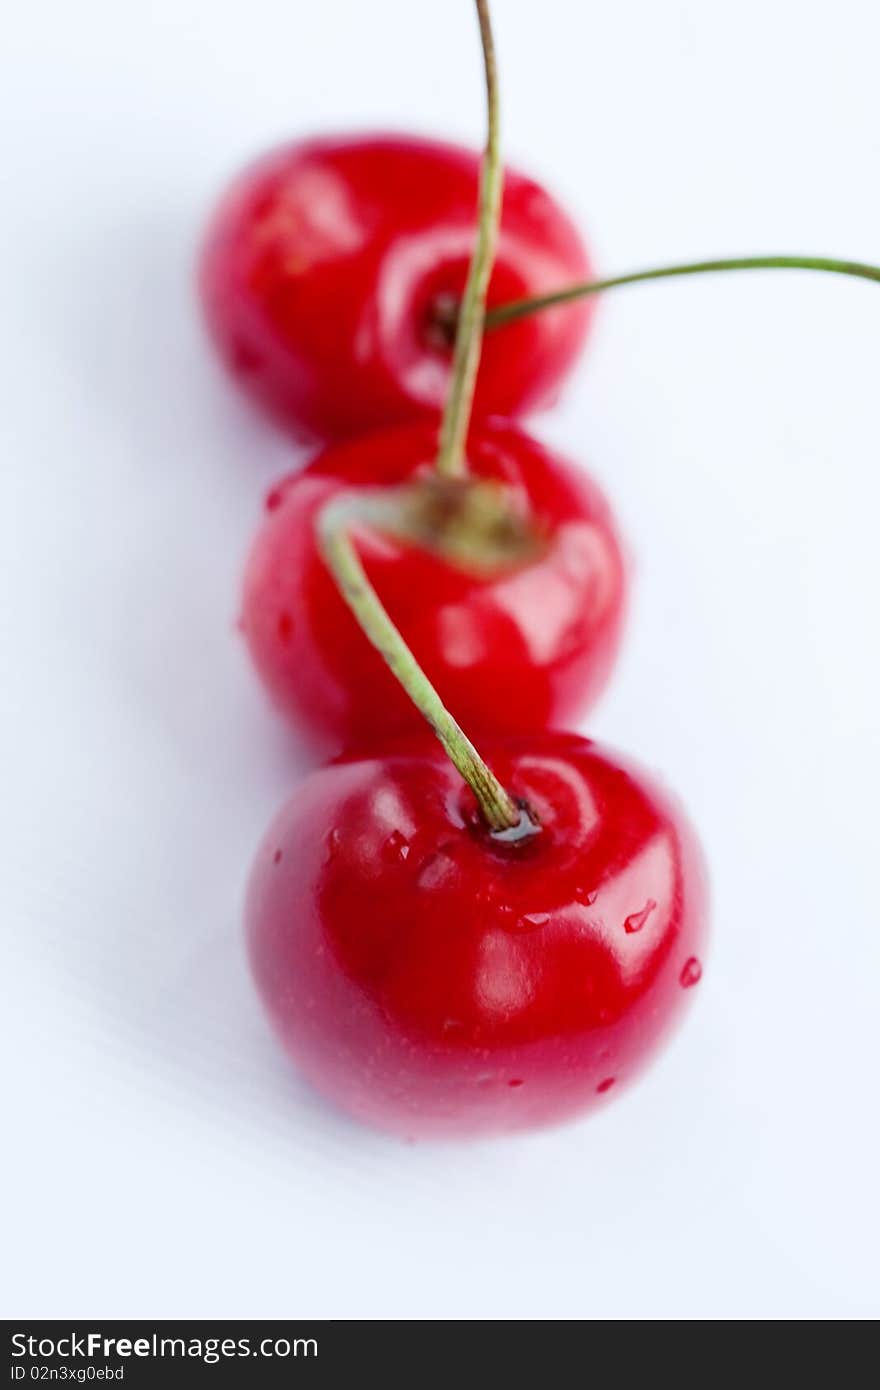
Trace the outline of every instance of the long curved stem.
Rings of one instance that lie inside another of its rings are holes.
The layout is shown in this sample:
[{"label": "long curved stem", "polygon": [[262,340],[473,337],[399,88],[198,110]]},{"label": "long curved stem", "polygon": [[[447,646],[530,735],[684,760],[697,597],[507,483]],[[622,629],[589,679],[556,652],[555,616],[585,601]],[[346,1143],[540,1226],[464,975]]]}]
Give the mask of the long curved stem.
[{"label": "long curved stem", "polygon": [[[517,833],[535,828],[530,816],[508,794],[443,703],[392,620],[367,575],[350,534],[353,523],[369,519],[376,501],[342,495],[325,506],[318,516],[316,529],[319,548],[342,596],[362,630],[438,738],[450,760],[474,792],[484,819],[491,831]],[[488,0],[476,0],[485,70],[488,116],[487,144],[481,171],[477,236],[457,326],[450,390],[442,420],[436,470],[442,476],[454,478],[465,473],[465,447],[482,339],[486,294],[492,266],[500,211],[503,174],[500,157],[498,82]]]},{"label": "long curved stem", "polygon": [[810,270],[861,278],[880,282],[880,267],[867,263],[822,257],[771,255],[765,256],[719,259],[679,264],[629,273],[605,279],[579,283],[551,293],[495,306],[485,316],[485,329],[493,329],[535,313],[614,288],[646,281],[719,272],[770,269]]},{"label": "long curved stem", "polygon": [[317,531],[321,551],[342,595],[367,638],[383,658],[393,674],[435,733],[453,764],[474,792],[486,823],[494,832],[512,830],[521,825],[525,814],[504,789],[445,706],[393,622],[368,577],[349,533],[355,515],[350,498],[344,495],[329,503],[318,516]]},{"label": "long curved stem", "polygon": [[486,148],[481,170],[477,236],[457,324],[450,389],[443,416],[436,467],[440,475],[457,476],[465,472],[465,446],[480,355],[486,296],[496,245],[503,183],[500,142],[499,96],[494,44],[487,0],[476,0],[484,60],[488,115]]}]

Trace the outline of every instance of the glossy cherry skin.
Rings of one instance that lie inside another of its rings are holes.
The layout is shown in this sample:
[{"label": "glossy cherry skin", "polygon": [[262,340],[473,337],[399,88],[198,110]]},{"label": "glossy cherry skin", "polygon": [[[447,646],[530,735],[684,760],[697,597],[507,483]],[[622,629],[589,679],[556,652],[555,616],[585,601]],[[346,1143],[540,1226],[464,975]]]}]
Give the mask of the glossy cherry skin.
[{"label": "glossy cherry skin", "polygon": [[[438,413],[448,394],[451,352],[431,313],[439,297],[460,298],[474,241],[480,157],[454,145],[388,134],[303,140],[269,154],[242,174],[222,200],[211,221],[200,260],[200,287],[206,320],[221,357],[239,384],[303,439],[330,440]],[[477,418],[490,413],[516,415],[551,403],[583,344],[592,310],[590,301],[581,301],[493,331],[485,340],[474,407]],[[558,289],[591,274],[586,252],[572,221],[538,184],[509,170],[506,177],[498,250],[489,291],[489,305]]]},{"label": "glossy cherry skin", "polygon": [[326,1096],[365,1121],[409,1137],[484,1135],[550,1124],[587,1113],[616,1094],[642,1070],[685,1007],[702,972],[706,908],[702,859],[690,828],[670,797],[620,757],[574,735],[547,733],[508,740],[481,739],[482,750],[507,788],[527,801],[540,820],[540,832],[516,843],[501,843],[485,830],[468,790],[437,745],[423,741],[365,758],[342,760],[312,774],[278,816],[258,852],[247,897],[247,932],[252,969],[273,1024],[300,1071]]},{"label": "glossy cherry skin", "polygon": [[[469,574],[434,553],[363,530],[356,539],[369,578],[420,664],[464,729],[487,727],[504,732],[560,725],[584,710],[601,691],[613,665],[622,623],[626,583],[625,565],[607,505],[594,483],[516,427],[494,420],[472,431],[468,447],[470,474],[507,483],[542,533],[546,547],[537,560],[492,576]],[[376,738],[421,730],[422,719],[352,617],[316,547],[315,518],[321,506],[343,489],[399,483],[431,470],[437,442],[436,427],[415,425],[335,446],[268,494],[266,517],[253,545],[245,575],[241,625],[257,668],[277,705],[322,748],[335,750]]]}]

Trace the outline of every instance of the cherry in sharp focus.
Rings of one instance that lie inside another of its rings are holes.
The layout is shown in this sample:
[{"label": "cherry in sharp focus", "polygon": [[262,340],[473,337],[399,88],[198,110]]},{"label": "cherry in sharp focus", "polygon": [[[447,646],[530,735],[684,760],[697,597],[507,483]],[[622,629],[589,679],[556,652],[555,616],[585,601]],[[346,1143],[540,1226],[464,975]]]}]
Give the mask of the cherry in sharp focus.
[{"label": "cherry in sharp focus", "polygon": [[529,807],[530,833],[508,837],[488,831],[471,793],[433,739],[337,763],[312,775],[271,826],[251,876],[247,913],[249,951],[256,980],[275,1027],[299,1068],[319,1089],[355,1116],[407,1136],[471,1136],[526,1129],[582,1115],[620,1092],[650,1060],[693,996],[704,946],[705,912],[702,866],[693,834],[680,810],[651,780],[618,757],[574,735],[550,734],[483,740],[483,751],[507,789]]},{"label": "cherry in sharp focus", "polygon": [[[474,241],[480,171],[479,156],[454,145],[402,136],[359,135],[300,141],[268,155],[242,174],[220,203],[207,234],[200,265],[201,295],[210,332],[224,361],[238,382],[301,438],[329,440],[441,412],[450,383],[451,341]],[[497,249],[488,296],[489,305],[550,293],[590,275],[590,265],[579,233],[557,202],[536,183],[510,170],[506,175]],[[592,308],[583,300],[514,323],[485,342],[474,402],[475,415],[516,415],[550,403],[582,347]]]}]

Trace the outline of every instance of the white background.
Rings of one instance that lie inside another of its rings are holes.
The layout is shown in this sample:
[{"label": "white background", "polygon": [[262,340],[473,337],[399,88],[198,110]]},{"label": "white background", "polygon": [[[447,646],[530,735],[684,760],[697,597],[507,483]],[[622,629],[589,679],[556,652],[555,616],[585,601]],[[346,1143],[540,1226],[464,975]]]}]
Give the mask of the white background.
[{"label": "white background", "polygon": [[[483,106],[474,19],[468,1],[111,0],[35,3],[6,15],[2,58],[2,509],[1,907],[5,955],[1,1001],[7,1076],[3,1312],[9,1316],[848,1317],[877,1314],[877,1001],[880,979],[878,584],[880,286],[808,276],[762,275],[636,288],[607,297],[589,355],[560,409],[534,428],[588,465],[610,493],[638,564],[634,608],[622,666],[590,729],[661,771],[685,798],[706,845],[714,884],[714,945],[687,1026],[645,1081],[597,1118],[559,1132],[468,1147],[405,1146],[345,1122],[299,1084],[269,1035],[245,970],[240,939],[241,890],[255,843],[303,764],[291,735],[268,711],[233,629],[240,565],[266,485],[292,462],[291,449],[223,381],[201,337],[192,294],[193,249],[216,189],[252,153],[293,132],[395,125],[480,141]],[[880,260],[878,14],[872,0],[582,4],[571,0],[496,0],[507,149],[573,207],[607,273],[691,255],[807,250]]]}]

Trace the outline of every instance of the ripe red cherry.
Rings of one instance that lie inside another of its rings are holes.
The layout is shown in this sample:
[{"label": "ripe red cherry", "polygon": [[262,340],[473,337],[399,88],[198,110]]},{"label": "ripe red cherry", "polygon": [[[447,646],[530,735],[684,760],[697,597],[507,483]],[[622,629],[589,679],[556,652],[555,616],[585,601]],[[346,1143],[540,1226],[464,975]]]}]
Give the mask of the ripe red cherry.
[{"label": "ripe red cherry", "polygon": [[318,1089],[359,1118],[408,1136],[468,1136],[530,1128],[584,1114],[632,1081],[665,1038],[700,977],[705,925],[705,895],[700,853],[683,815],[664,793],[620,758],[574,735],[546,734],[485,743],[481,750],[511,793],[526,800],[540,821],[540,831],[512,842],[491,834],[480,821],[472,795],[438,746],[423,741],[367,759],[339,761],[312,774],[274,822],[257,856],[248,894],[247,928],[252,970],[275,1027],[300,1070]]},{"label": "ripe red cherry", "polygon": [[[360,531],[357,544],[367,572],[413,655],[465,729],[506,732],[561,725],[583,710],[602,690],[616,653],[624,609],[625,569],[607,505],[595,484],[514,426],[495,420],[472,430],[467,448],[471,476],[506,483],[543,540],[540,556],[509,570],[489,575],[464,571],[443,557],[373,532]],[[372,488],[429,475],[437,444],[436,427],[417,425],[370,436],[331,448],[268,494],[266,519],[255,540],[245,574],[241,625],[259,672],[278,706],[325,747],[337,749],[381,736],[422,730],[422,719],[356,623],[316,547],[315,518],[328,499],[347,488]]]},{"label": "ripe red cherry", "polygon": [[[334,439],[440,412],[448,394],[451,354],[441,315],[462,294],[475,235],[479,156],[453,145],[401,136],[374,135],[303,140],[272,153],[244,172],[223,199],[210,226],[201,259],[201,290],[208,326],[224,361],[240,384],[303,438]],[[491,413],[514,415],[551,403],[582,345],[592,309],[587,300],[527,318],[486,336],[473,408],[478,418]],[[506,179],[498,248],[488,296],[490,305],[557,289],[591,274],[586,253],[576,229],[557,203],[535,182],[509,171]]]}]

